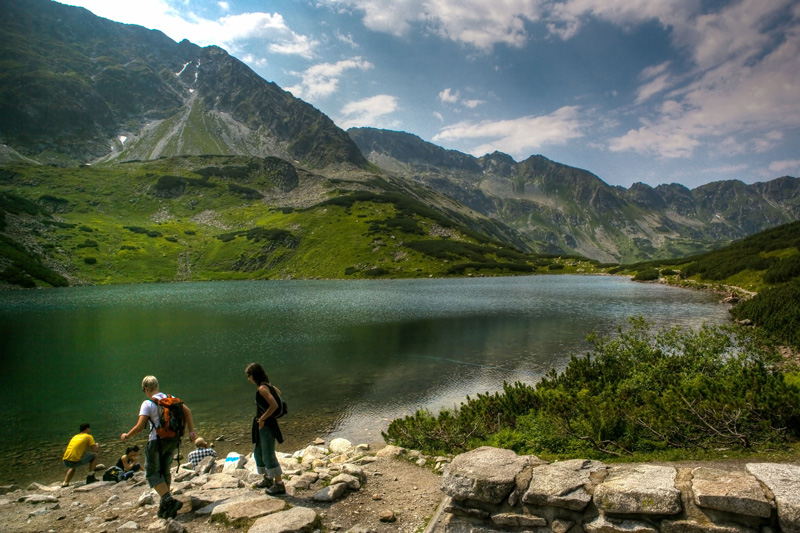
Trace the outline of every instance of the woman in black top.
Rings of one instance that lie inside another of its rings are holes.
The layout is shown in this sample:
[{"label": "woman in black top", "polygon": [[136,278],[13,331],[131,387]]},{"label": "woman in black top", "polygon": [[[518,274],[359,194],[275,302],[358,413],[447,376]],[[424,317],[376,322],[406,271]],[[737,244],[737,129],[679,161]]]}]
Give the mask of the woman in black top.
[{"label": "woman in black top", "polygon": [[133,446],[126,449],[125,455],[121,456],[116,465],[116,466],[120,468],[125,472],[130,472],[128,471],[136,472],[141,469],[141,465],[137,462],[139,450],[139,446]]},{"label": "woman in black top", "polygon": [[266,373],[262,366],[256,363],[252,363],[245,368],[247,379],[257,387],[256,398],[257,414],[253,421],[252,432],[254,447],[253,455],[256,461],[257,471],[264,476],[261,482],[256,484],[256,488],[266,488],[266,494],[282,494],[286,492],[282,477],[282,470],[275,454],[275,442],[282,443],[283,439],[277,420],[272,415],[278,408],[278,403],[273,394],[281,395],[280,390],[272,386]]}]

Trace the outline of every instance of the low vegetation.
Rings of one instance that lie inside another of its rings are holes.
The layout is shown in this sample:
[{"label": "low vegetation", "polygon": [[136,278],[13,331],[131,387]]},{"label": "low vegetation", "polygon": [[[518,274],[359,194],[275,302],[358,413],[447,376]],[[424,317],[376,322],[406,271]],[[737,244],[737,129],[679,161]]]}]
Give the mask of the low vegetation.
[{"label": "low vegetation", "polygon": [[458,453],[482,445],[494,445],[544,457],[639,458],[681,449],[684,458],[722,449],[750,451],[786,446],[800,436],[800,386],[785,379],[780,355],[754,330],[708,327],[697,330],[669,329],[654,331],[641,317],[613,337],[590,336],[593,349],[583,357],[574,356],[563,372],[552,371],[536,385],[505,384],[501,393],[477,395],[457,408],[444,410],[436,415],[424,410],[392,422],[383,436],[388,442],[432,453]]},{"label": "low vegetation", "polygon": [[[307,188],[293,193],[300,176],[287,161],[233,156],[186,156],[153,161],[83,167],[8,165],[0,174],[0,281],[22,287],[231,279],[291,279],[302,278],[357,279],[528,274],[539,272],[602,272],[595,262],[575,257],[549,257],[521,252],[495,227],[495,222],[417,198],[401,184],[367,173],[360,182],[304,174]],[[307,198],[305,191],[317,188],[320,192]]]}]

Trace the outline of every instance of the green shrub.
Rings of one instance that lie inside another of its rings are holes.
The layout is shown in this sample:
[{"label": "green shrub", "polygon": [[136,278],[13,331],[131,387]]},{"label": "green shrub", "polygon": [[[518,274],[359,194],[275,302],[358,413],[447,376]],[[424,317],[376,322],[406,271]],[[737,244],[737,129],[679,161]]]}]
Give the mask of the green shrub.
[{"label": "green shrub", "polygon": [[93,240],[87,239],[86,240],[86,241],[77,245],[77,248],[93,248],[97,249],[99,246],[97,242]]},{"label": "green shrub", "polygon": [[123,226],[123,228],[128,230],[134,233],[141,234],[147,234],[148,232],[149,231],[145,228],[136,226]]},{"label": "green shrub", "polygon": [[541,453],[607,457],[670,449],[748,449],[759,445],[776,446],[800,435],[800,389],[787,383],[776,364],[781,358],[755,331],[728,327],[703,327],[697,331],[676,328],[654,331],[641,317],[626,330],[620,327],[615,337],[589,336],[594,349],[582,357],[573,356],[563,372],[550,371],[537,385],[505,384],[501,393],[479,396],[434,416],[425,410],[392,422],[384,435],[387,442],[432,453],[459,453],[484,444],[508,446],[521,453]]},{"label": "green shrub", "polygon": [[83,259],[85,263],[89,265],[93,265],[97,263],[97,259],[94,257],[86,257]]},{"label": "green shrub", "polygon": [[763,291],[751,299],[741,302],[731,309],[731,314],[739,320],[749,319],[755,324],[777,338],[780,342],[784,342],[800,350],[800,279],[796,278],[790,282],[779,285]]},{"label": "green shrub", "polygon": [[186,230],[185,229],[184,234],[192,236],[197,234],[196,233],[194,230]]},{"label": "green shrub", "polygon": [[548,265],[548,270],[553,271],[558,270],[562,270],[565,268],[563,264],[555,263]]},{"label": "green shrub", "polygon": [[255,189],[248,187],[242,186],[234,183],[230,183],[228,187],[230,191],[245,199],[261,199],[265,196]]},{"label": "green shrub", "polygon": [[664,276],[670,276],[678,274],[678,271],[671,269],[665,269],[661,270],[661,275]]},{"label": "green shrub", "polygon": [[651,281],[659,279],[659,270],[654,268],[653,269],[649,269],[637,272],[633,279],[637,281]]},{"label": "green shrub", "polygon": [[764,275],[764,281],[771,284],[783,283],[789,281],[794,278],[800,277],[800,253],[774,261],[768,268]]},{"label": "green shrub", "polygon": [[145,232],[148,237],[154,238],[156,237],[160,237],[163,235],[159,232],[154,230],[150,230]]}]

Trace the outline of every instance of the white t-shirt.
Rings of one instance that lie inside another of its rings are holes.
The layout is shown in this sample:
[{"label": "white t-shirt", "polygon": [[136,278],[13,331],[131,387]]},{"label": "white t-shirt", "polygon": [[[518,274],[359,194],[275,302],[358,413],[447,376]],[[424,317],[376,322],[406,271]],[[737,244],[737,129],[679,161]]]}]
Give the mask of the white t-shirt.
[{"label": "white t-shirt", "polygon": [[[149,419],[151,428],[148,441],[152,441],[157,439],[156,428],[159,424],[158,407],[156,403],[149,400],[144,400],[140,408],[139,416],[146,415]],[[166,394],[160,392],[153,395],[153,398],[160,399],[167,398]]]}]

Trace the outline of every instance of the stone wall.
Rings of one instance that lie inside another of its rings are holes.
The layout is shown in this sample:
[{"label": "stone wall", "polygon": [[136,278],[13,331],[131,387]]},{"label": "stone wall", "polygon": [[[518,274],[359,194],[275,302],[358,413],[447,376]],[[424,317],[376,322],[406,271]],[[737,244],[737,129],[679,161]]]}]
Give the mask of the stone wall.
[{"label": "stone wall", "polygon": [[788,464],[756,463],[728,467],[724,470],[710,466],[687,468],[641,464],[606,465],[598,461],[576,460],[548,463],[531,456],[519,456],[511,450],[483,447],[455,457],[443,474],[442,487],[447,497],[441,514],[430,529],[436,533],[489,533],[499,531],[547,533],[687,533],[700,532],[723,533],[800,533],[800,466]]}]

